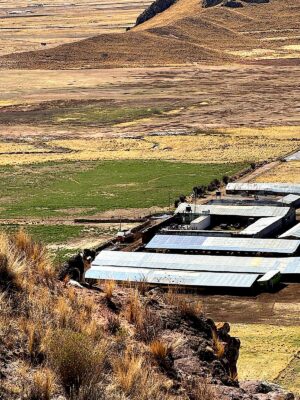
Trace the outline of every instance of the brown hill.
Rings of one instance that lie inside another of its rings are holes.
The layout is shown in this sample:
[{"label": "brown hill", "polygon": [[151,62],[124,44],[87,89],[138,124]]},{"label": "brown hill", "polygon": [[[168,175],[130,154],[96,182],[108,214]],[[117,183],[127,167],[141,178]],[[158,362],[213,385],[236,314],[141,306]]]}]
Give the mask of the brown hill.
[{"label": "brown hill", "polygon": [[299,40],[300,18],[300,0],[273,0],[269,3],[264,4],[253,4],[243,1],[243,8],[230,8],[220,5],[209,8],[202,8],[200,0],[178,0],[175,4],[163,12],[125,33],[100,35],[86,40],[61,46],[47,50],[8,55],[0,59],[0,66],[5,68],[54,69],[87,68],[134,67],[140,66],[173,65],[206,62],[224,62],[259,59],[299,58],[300,52]]}]

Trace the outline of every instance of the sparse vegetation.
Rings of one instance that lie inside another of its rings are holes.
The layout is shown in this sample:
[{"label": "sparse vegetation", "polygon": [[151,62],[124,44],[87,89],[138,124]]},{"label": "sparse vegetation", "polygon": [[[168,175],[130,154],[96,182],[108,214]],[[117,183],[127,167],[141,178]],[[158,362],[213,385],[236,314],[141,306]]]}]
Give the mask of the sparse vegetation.
[{"label": "sparse vegetation", "polygon": [[190,400],[217,400],[217,396],[215,391],[212,386],[208,384],[207,380],[205,378],[199,379],[192,379],[187,386],[187,390],[189,397]]},{"label": "sparse vegetation", "polygon": [[204,313],[203,305],[201,301],[196,301],[190,300],[183,295],[179,293],[178,288],[169,288],[165,296],[166,302],[174,307],[182,318],[186,318],[195,319],[200,318]]}]

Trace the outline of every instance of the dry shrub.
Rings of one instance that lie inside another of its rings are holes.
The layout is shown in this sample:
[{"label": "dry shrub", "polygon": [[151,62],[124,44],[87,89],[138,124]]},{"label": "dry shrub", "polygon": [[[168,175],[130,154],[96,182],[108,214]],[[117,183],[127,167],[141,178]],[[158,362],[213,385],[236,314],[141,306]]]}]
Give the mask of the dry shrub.
[{"label": "dry shrub", "polygon": [[57,373],[61,383],[64,389],[67,394],[75,396],[83,385],[95,384],[100,381],[107,365],[107,345],[104,341],[100,344],[96,346],[93,340],[85,334],[68,330],[58,330],[52,334],[47,347],[47,353],[50,365]]},{"label": "dry shrub", "polygon": [[203,315],[203,306],[202,302],[198,301],[191,301],[184,297],[178,292],[176,288],[175,289],[171,289],[166,293],[165,298],[166,303],[174,307],[181,317],[187,319],[197,319]]},{"label": "dry shrub", "polygon": [[19,290],[24,288],[28,284],[40,283],[53,288],[54,282],[55,272],[47,252],[43,245],[32,240],[30,236],[22,230],[11,236],[4,234],[0,235],[0,279],[2,288],[6,289],[15,288]]},{"label": "dry shrub", "polygon": [[153,311],[142,303],[138,290],[134,290],[130,295],[129,301],[127,307],[125,311],[125,318],[131,323],[135,325],[136,331],[136,336],[138,339],[148,343],[154,340],[158,335],[161,330],[162,326],[162,321],[160,317]]},{"label": "dry shrub", "polygon": [[142,296],[146,296],[145,295],[149,290],[150,286],[148,282],[144,279],[142,281],[137,284],[137,288],[139,292]]},{"label": "dry shrub", "polygon": [[44,359],[44,355],[42,349],[42,344],[44,337],[45,333],[42,328],[39,322],[35,322],[30,320],[21,320],[21,329],[23,330],[25,337],[25,345],[26,351],[29,357],[32,364],[39,364]]},{"label": "dry shrub", "polygon": [[[133,400],[168,400],[169,396],[163,388],[163,382],[160,377],[160,376],[154,373],[150,365],[148,365],[143,356],[136,354],[128,348],[122,355],[121,357],[114,359],[113,364],[114,379],[117,386],[126,396]],[[120,399],[122,395],[117,395],[114,399]]]},{"label": "dry shrub", "polygon": [[104,286],[103,290],[105,294],[106,299],[108,299],[108,300],[112,298],[114,290],[116,286],[116,282],[112,280],[107,280],[104,282]]},{"label": "dry shrub", "polygon": [[119,316],[111,315],[109,315],[107,321],[107,328],[110,333],[114,335],[118,332],[120,331],[121,325],[120,319]]},{"label": "dry shrub", "polygon": [[216,355],[219,359],[223,357],[225,352],[225,346],[224,344],[219,338],[216,331],[214,330],[212,330],[213,345],[214,349]]},{"label": "dry shrub", "polygon": [[129,323],[138,324],[141,317],[142,310],[143,306],[141,302],[139,294],[137,290],[135,290],[130,292],[129,301],[126,308],[125,313],[125,317]]},{"label": "dry shrub", "polygon": [[27,391],[26,400],[50,400],[54,389],[55,383],[55,379],[53,373],[48,369],[41,369],[34,374],[32,383]]},{"label": "dry shrub", "polygon": [[17,290],[21,288],[22,284],[22,278],[26,268],[24,261],[17,252],[15,252],[11,244],[7,235],[1,233],[0,238],[0,287],[4,290]]},{"label": "dry shrub", "polygon": [[142,372],[142,367],[144,360],[140,355],[136,355],[131,351],[127,349],[122,357],[115,359],[113,363],[113,368],[115,376],[116,382],[125,393],[127,395],[133,395],[136,389],[136,386]]},{"label": "dry shrub", "polygon": [[186,384],[186,389],[189,399],[190,400],[217,400],[217,396],[215,391],[213,387],[208,383],[206,379],[202,378],[203,379],[199,378],[197,379],[193,379]]},{"label": "dry shrub", "polygon": [[159,364],[163,364],[172,351],[172,346],[170,346],[166,344],[159,340],[156,340],[151,343],[150,344],[149,348],[151,353],[154,358]]},{"label": "dry shrub", "polygon": [[202,302],[198,301],[189,301],[185,299],[182,298],[178,305],[178,309],[180,313],[180,315],[184,318],[188,318],[193,319],[201,317],[203,314],[203,306]]},{"label": "dry shrub", "polygon": [[155,340],[159,334],[162,328],[162,320],[156,312],[152,310],[148,307],[144,307],[141,312],[140,317],[135,325],[136,331],[136,338],[145,342],[148,343]]}]

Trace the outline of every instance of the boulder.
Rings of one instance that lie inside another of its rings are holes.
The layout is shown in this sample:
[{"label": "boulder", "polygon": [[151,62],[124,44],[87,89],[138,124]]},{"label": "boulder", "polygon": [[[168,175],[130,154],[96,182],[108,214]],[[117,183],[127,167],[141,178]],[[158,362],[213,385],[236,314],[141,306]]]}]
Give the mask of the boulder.
[{"label": "boulder", "polygon": [[202,7],[206,8],[210,7],[215,6],[222,3],[223,0],[202,0]]},{"label": "boulder", "polygon": [[164,11],[174,4],[177,0],[156,0],[141,14],[137,18],[135,26],[139,25],[143,23],[152,18],[158,14]]},{"label": "boulder", "polygon": [[233,8],[239,8],[243,7],[243,4],[241,2],[232,0],[227,0],[229,1],[225,1],[222,5],[223,6]]}]

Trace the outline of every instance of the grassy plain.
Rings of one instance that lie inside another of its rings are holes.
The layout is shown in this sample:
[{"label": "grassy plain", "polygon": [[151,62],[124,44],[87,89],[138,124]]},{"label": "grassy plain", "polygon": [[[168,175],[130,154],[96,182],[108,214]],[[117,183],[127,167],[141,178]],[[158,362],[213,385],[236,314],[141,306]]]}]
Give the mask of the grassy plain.
[{"label": "grassy plain", "polygon": [[240,357],[238,363],[239,377],[241,380],[256,379],[278,382],[290,390],[300,393],[300,381],[299,377],[300,363],[299,357],[300,345],[300,326],[280,326],[247,324],[232,324],[231,329],[231,334],[240,338],[241,344]]},{"label": "grassy plain", "polygon": [[[262,128],[254,130],[248,129],[233,129],[195,132],[194,134],[163,135],[148,135],[137,137],[115,137],[51,139],[41,141],[39,137],[30,144],[25,143],[18,138],[8,142],[0,140],[0,165],[28,164],[52,161],[60,161],[64,160],[75,161],[104,160],[158,160],[214,164],[238,162],[239,163],[248,163],[275,159],[298,149],[300,145],[300,138],[295,137],[298,132],[298,128],[294,127],[284,128]],[[102,118],[111,118],[109,115]]]},{"label": "grassy plain", "polygon": [[189,194],[193,186],[201,184],[207,184],[214,178],[220,178],[224,175],[231,175],[243,168],[246,164],[213,164],[209,165],[201,164],[174,163],[158,161],[110,161],[106,162],[72,162],[42,164],[19,167],[2,168],[0,172],[2,185],[0,205],[0,217],[4,218],[21,217],[40,217],[80,215],[88,215],[107,210],[121,208],[145,208],[155,206],[169,206],[169,195],[172,202],[182,193]]},{"label": "grassy plain", "polygon": [[280,164],[276,169],[273,169],[262,175],[258,176],[255,180],[255,182],[283,182],[300,183],[300,161],[291,161]]}]

